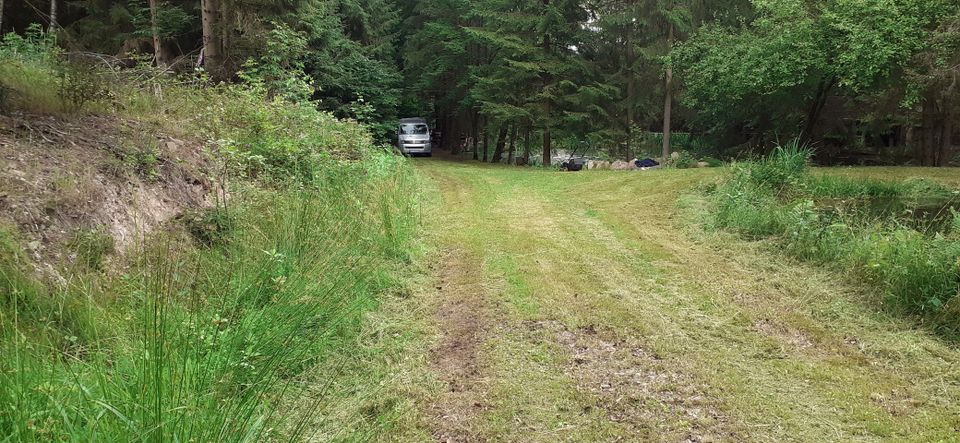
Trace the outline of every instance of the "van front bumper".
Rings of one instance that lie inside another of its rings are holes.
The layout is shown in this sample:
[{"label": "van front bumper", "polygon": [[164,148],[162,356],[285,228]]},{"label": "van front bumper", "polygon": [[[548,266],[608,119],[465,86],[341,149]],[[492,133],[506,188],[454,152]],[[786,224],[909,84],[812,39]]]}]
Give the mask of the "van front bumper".
[{"label": "van front bumper", "polygon": [[402,144],[401,151],[405,153],[432,153],[432,148],[431,144],[427,143],[428,144]]}]

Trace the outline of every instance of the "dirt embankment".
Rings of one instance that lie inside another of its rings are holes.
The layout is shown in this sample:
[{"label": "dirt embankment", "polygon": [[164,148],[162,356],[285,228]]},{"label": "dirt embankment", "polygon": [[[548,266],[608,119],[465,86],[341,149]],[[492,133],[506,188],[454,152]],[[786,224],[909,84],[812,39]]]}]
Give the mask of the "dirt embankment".
[{"label": "dirt embankment", "polygon": [[0,115],[0,229],[14,232],[39,271],[56,273],[57,267],[71,264],[77,258],[70,246],[79,237],[91,232],[112,237],[113,249],[121,250],[185,212],[205,206],[211,202],[214,185],[210,179],[212,163],[205,157],[201,140],[173,138],[154,126],[136,121],[103,116],[85,116],[72,119],[24,114]]}]

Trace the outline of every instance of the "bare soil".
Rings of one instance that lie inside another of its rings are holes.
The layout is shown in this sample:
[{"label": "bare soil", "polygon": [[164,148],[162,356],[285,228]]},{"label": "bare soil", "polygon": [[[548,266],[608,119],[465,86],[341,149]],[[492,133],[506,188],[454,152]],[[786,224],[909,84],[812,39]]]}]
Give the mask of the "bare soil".
[{"label": "bare soil", "polygon": [[432,367],[448,388],[429,407],[435,422],[433,437],[439,442],[479,442],[484,440],[471,426],[471,420],[485,407],[484,399],[483,366],[480,356],[482,344],[490,328],[491,314],[490,305],[475,269],[463,250],[451,250],[444,255],[435,271],[439,305],[433,315],[442,335],[439,342],[430,351]]},{"label": "bare soil", "polygon": [[212,166],[203,153],[203,142],[193,139],[183,140],[172,137],[144,123],[107,116],[85,116],[67,119],[57,117],[14,113],[0,116],[0,223],[15,229],[41,272],[56,273],[55,268],[74,259],[65,245],[81,230],[97,230],[111,236],[119,251],[185,212],[209,204],[214,185],[209,178]]}]

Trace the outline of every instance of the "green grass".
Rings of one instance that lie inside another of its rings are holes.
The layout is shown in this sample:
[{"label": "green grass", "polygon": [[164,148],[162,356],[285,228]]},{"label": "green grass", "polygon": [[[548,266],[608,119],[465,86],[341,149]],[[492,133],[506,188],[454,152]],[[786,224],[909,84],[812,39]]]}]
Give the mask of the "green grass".
[{"label": "green grass", "polygon": [[160,236],[151,240],[134,256],[134,265],[121,276],[74,276],[65,288],[47,287],[32,280],[7,252],[0,275],[5,295],[0,313],[3,360],[0,364],[0,401],[12,407],[0,414],[0,428],[10,441],[257,441],[267,438],[291,438],[302,430],[295,425],[313,412],[308,407],[284,411],[277,407],[303,388],[293,382],[297,376],[332,354],[358,331],[361,314],[374,307],[379,294],[396,284],[394,273],[404,261],[416,222],[411,173],[401,161],[375,167],[339,166],[323,172],[316,190],[269,192],[247,189],[230,208],[238,224],[222,245],[197,249],[175,238]]},{"label": "green grass", "polygon": [[959,216],[954,208],[960,205],[960,192],[932,180],[913,178],[897,181],[857,179],[834,175],[812,175],[807,166],[808,153],[796,146],[779,150],[767,158],[737,164],[728,175],[711,193],[714,212],[711,222],[717,227],[733,231],[752,239],[772,238],[789,254],[806,260],[843,267],[851,275],[881,290],[877,302],[898,311],[917,316],[948,335],[955,336],[960,329],[960,320],[950,307],[960,291],[960,230],[956,229]]},{"label": "green grass", "polygon": [[[458,250],[471,257],[452,279],[449,270],[424,283],[417,296],[400,302],[400,308],[430,326],[437,309],[450,295],[434,289],[441,279],[478,281],[468,294],[488,301],[493,311],[477,355],[480,364],[469,393],[451,392],[445,383],[423,383],[430,391],[408,390],[424,412],[402,416],[400,428],[420,427],[424,434],[377,437],[378,441],[420,441],[445,425],[430,405],[460,398],[473,413],[454,421],[467,435],[490,441],[663,441],[699,437],[706,441],[950,441],[955,433],[957,388],[943,382],[958,354],[955,348],[913,324],[874,306],[876,289],[844,278],[844,274],[777,252],[775,240],[745,241],[726,231],[702,230],[699,217],[708,217],[713,203],[690,191],[725,174],[726,170],[592,171],[577,174],[421,159],[416,163],[433,181],[442,201],[428,216],[428,243],[440,251]],[[446,331],[426,327],[424,339],[408,343],[399,369],[437,374],[431,363],[430,345],[444,339]],[[391,391],[402,390],[412,380],[384,381]],[[869,175],[869,169],[843,171],[850,176]],[[564,345],[565,337],[576,337],[576,346]],[[683,195],[685,208],[676,208]]]},{"label": "green grass", "polygon": [[[300,440],[318,412],[336,407],[326,395],[332,380],[302,381],[346,355],[355,354],[364,315],[377,307],[381,296],[403,284],[398,275],[411,264],[411,245],[419,222],[420,183],[405,160],[375,146],[366,127],[318,112],[314,106],[267,99],[261,91],[240,85],[210,85],[191,77],[138,76],[151,68],[141,67],[117,73],[93,67],[67,82],[56,73],[76,66],[62,59],[43,34],[36,32],[26,39],[10,35],[0,46],[0,82],[6,92],[4,108],[81,121],[88,114],[135,121],[162,134],[208,140],[212,180],[226,187],[214,209],[199,209],[132,246],[114,250],[113,240],[100,229],[78,230],[66,244],[74,265],[54,269],[55,278],[30,259],[15,228],[0,229],[0,405],[0,442],[93,441],[227,441]],[[141,175],[156,176],[157,154],[145,148],[124,159]],[[59,88],[85,81],[94,93],[91,103],[58,93]]]}]

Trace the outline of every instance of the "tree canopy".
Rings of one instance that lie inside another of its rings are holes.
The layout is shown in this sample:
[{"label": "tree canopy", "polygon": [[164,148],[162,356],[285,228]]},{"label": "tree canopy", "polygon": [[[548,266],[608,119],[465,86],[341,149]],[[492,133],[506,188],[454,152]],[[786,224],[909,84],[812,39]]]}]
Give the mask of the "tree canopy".
[{"label": "tree canopy", "polygon": [[550,163],[552,148],[588,146],[601,155],[624,158],[668,154],[659,148],[690,151],[701,156],[736,156],[767,149],[780,139],[799,138],[810,144],[821,162],[908,162],[943,166],[953,161],[960,138],[956,134],[960,40],[960,4],[951,0],[604,0],[262,0],[250,3],[231,0],[92,0],[55,6],[56,0],[38,4],[6,0],[1,30],[22,32],[30,22],[50,23],[55,10],[59,42],[69,50],[126,55],[139,51],[177,72],[192,72],[198,63],[217,81],[249,81],[256,77],[281,93],[369,125],[381,140],[389,140],[396,118],[417,115],[429,117],[441,134],[441,146],[457,151],[492,135],[499,148],[520,137],[541,147],[542,155],[522,160]]}]

